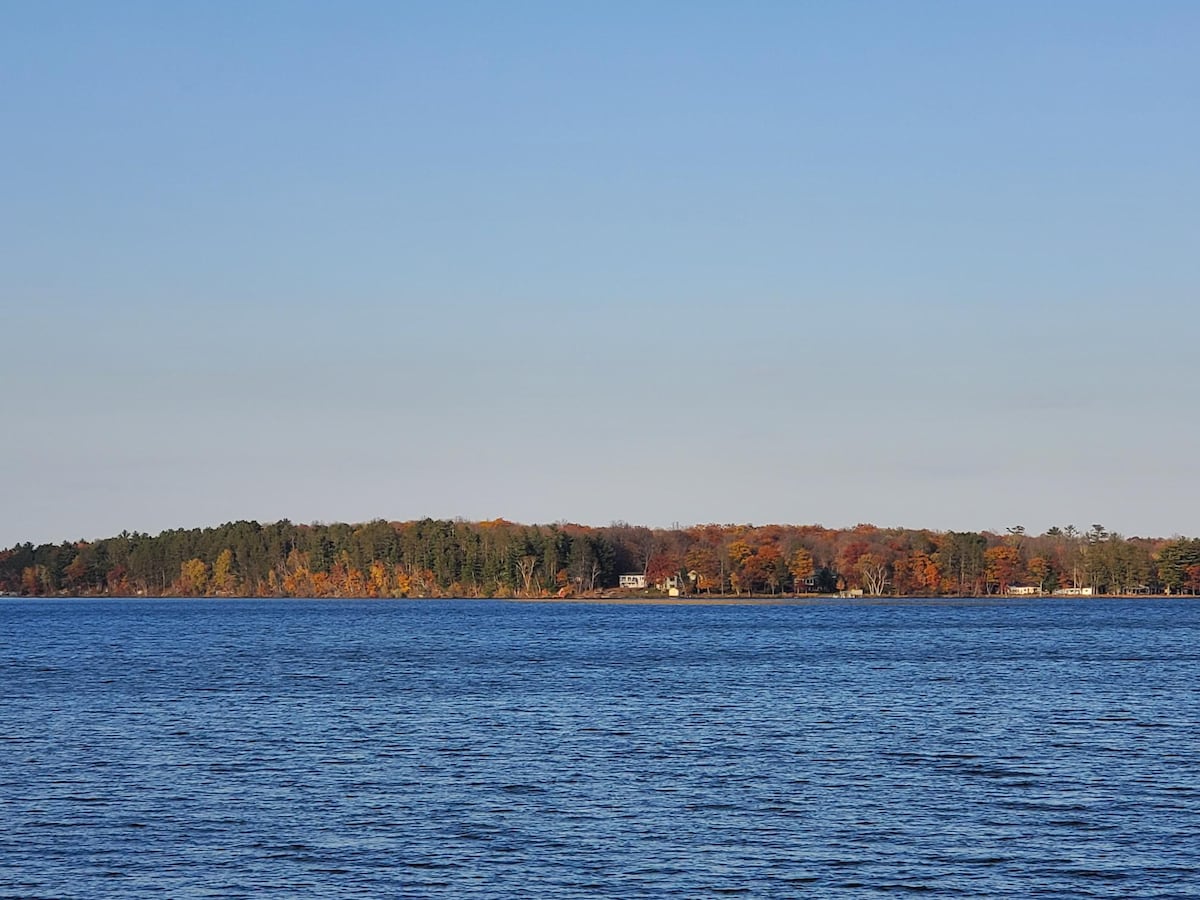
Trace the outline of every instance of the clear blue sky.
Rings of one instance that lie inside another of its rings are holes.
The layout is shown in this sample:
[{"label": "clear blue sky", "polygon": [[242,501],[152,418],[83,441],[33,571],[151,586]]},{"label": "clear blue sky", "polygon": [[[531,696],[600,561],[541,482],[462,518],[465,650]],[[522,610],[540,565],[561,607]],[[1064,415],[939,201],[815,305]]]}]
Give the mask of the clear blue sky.
[{"label": "clear blue sky", "polygon": [[309,521],[501,516],[525,522],[809,522],[970,529],[1100,523],[1126,534],[1200,534],[1198,342],[1200,326],[1200,4],[1192,2],[822,3],[9,2],[0,4],[0,422],[0,546],[251,519]]}]

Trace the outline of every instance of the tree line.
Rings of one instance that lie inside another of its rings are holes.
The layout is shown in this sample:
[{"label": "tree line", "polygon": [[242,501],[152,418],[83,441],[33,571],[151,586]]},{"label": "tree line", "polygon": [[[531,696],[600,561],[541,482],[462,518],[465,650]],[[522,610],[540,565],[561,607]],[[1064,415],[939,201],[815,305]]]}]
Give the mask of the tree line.
[{"label": "tree line", "polygon": [[974,596],[1066,590],[1095,594],[1200,593],[1200,538],[1125,538],[1097,524],[1084,531],[1069,525],[1034,536],[1018,525],[1001,532],[947,532],[862,525],[838,530],[815,525],[703,525],[657,530],[620,522],[600,528],[573,524],[523,525],[501,519],[479,522],[425,519],[418,521],[319,524],[232,522],[217,527],[168,530],[154,536],[132,531],[101,540],[35,545],[26,542],[0,552],[0,592],[23,595],[91,596],[463,597],[480,598],[599,596],[616,590],[622,574],[641,575],[649,591],[673,587],[682,594],[742,596],[858,592],[874,596]]}]

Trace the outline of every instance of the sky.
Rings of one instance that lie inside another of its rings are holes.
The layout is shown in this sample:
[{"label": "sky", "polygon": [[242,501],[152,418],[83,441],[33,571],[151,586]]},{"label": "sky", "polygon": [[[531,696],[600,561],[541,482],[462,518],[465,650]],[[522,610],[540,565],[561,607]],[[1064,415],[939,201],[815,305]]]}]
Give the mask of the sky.
[{"label": "sky", "polygon": [[656,2],[86,2],[6,0],[0,17],[0,547],[251,519],[331,522],[463,517],[594,524],[810,523],[966,530],[1101,524],[1124,535],[1200,534],[1200,372],[1200,5],[1193,2]]}]

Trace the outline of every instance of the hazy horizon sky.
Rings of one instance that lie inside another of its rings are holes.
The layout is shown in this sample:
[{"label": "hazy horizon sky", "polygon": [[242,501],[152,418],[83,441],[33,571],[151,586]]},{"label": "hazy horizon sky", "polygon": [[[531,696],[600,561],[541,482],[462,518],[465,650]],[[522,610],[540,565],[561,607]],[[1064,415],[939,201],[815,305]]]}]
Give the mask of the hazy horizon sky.
[{"label": "hazy horizon sky", "polygon": [[1192,2],[914,3],[43,3],[0,4],[2,404],[0,547],[250,519],[306,522],[451,517],[602,523],[787,522],[973,530],[1099,523],[1127,535],[1200,534],[1196,350],[1200,321],[1200,5]]}]

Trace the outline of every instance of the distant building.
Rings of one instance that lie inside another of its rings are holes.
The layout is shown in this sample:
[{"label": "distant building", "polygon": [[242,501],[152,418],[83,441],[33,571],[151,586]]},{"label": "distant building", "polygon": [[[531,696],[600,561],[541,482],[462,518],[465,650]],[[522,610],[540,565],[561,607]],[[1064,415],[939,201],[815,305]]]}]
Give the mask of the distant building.
[{"label": "distant building", "polygon": [[646,589],[646,576],[643,574],[623,574],[619,576],[619,587],[630,589]]},{"label": "distant building", "polygon": [[1042,589],[1038,586],[1032,586],[1010,585],[1006,593],[1011,596],[1021,596],[1040,595],[1044,593]]},{"label": "distant building", "polygon": [[1093,587],[1069,587],[1067,588],[1061,588],[1053,592],[1055,596],[1093,596],[1095,592]]}]

